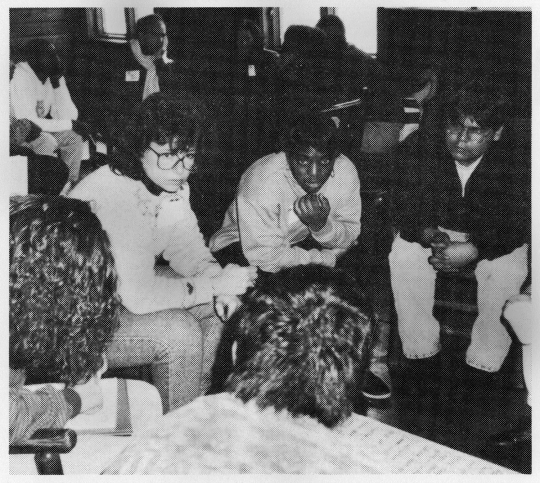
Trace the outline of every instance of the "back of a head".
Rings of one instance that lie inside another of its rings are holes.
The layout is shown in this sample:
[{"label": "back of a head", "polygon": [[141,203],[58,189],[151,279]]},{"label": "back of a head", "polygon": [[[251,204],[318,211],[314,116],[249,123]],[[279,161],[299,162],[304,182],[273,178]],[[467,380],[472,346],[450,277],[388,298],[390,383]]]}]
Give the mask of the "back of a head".
[{"label": "back of a head", "polygon": [[281,144],[284,151],[289,152],[300,151],[309,147],[313,147],[319,151],[331,155],[336,154],[338,149],[338,133],[336,125],[331,118],[312,111],[305,111],[298,113],[291,113],[284,123],[284,127],[281,136]]},{"label": "back of a head", "polygon": [[343,46],[347,45],[346,44],[346,40],[345,27],[341,19],[337,16],[332,14],[328,14],[321,17],[316,26],[318,28],[324,31],[328,38],[334,42]]},{"label": "back of a head", "polygon": [[511,104],[501,85],[488,78],[481,79],[476,79],[464,85],[447,103],[445,107],[446,116],[450,122],[455,122],[461,117],[470,117],[474,119],[480,127],[496,130],[505,124],[510,116]]},{"label": "back of a head", "polygon": [[244,305],[230,323],[234,324],[237,360],[235,367],[227,382],[226,388],[244,401],[255,400],[259,408],[272,407],[278,410],[286,410],[294,416],[307,415],[332,428],[351,414],[352,408],[351,396],[353,387],[363,371],[367,349],[371,334],[371,307],[363,292],[352,278],[342,271],[318,265],[308,265],[285,269],[260,281],[252,292],[245,296]]},{"label": "back of a head", "polygon": [[117,325],[117,310],[119,302],[116,293],[117,277],[107,235],[87,202],[63,197],[30,195],[25,197],[13,197],[10,202],[10,368],[25,369],[27,373],[53,382],[78,383],[95,373],[102,366],[102,355]]},{"label": "back of a head", "polygon": [[295,53],[308,58],[314,58],[323,54],[325,49],[325,33],[320,29],[302,25],[290,25],[285,32],[281,51],[282,54]]}]

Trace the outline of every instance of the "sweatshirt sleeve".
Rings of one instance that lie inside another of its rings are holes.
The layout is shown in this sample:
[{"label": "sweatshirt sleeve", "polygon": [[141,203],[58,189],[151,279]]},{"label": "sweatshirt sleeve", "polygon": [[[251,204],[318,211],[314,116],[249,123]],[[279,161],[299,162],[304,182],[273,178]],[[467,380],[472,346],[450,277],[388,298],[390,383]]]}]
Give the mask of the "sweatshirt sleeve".
[{"label": "sweatshirt sleeve", "polygon": [[64,77],[59,78],[59,88],[52,88],[53,94],[53,101],[51,107],[51,117],[54,119],[63,120],[67,119],[72,120],[78,120],[78,110],[72,100]]},{"label": "sweatshirt sleeve", "polygon": [[38,117],[36,110],[36,106],[37,100],[33,97],[34,87],[31,79],[22,72],[16,72],[10,84],[10,100],[13,106],[15,116],[19,119],[29,119],[37,125],[43,130],[49,132],[58,132],[72,129],[72,119],[76,119],[78,114],[77,110],[72,101],[63,76],[60,80],[60,87],[57,89],[52,89],[48,80],[47,82],[51,90],[52,99],[51,114],[52,119]]},{"label": "sweatshirt sleeve", "polygon": [[237,198],[239,228],[242,247],[244,254],[252,266],[256,266],[267,272],[276,272],[282,268],[313,263],[323,264],[332,267],[336,265],[336,255],[331,249],[315,250],[305,250],[299,247],[291,247],[284,232],[280,227],[279,212],[280,208],[277,203],[269,203],[259,198],[253,200],[240,193]]},{"label": "sweatshirt sleeve", "polygon": [[312,232],[313,237],[325,248],[335,249],[344,252],[352,245],[359,235],[361,226],[360,222],[361,218],[360,182],[356,170],[352,164],[346,163],[344,173],[344,180],[346,184],[341,186],[344,194],[339,196],[336,206],[331,206],[331,210],[326,224],[319,232]]},{"label": "sweatshirt sleeve", "polygon": [[[188,205],[184,207],[184,216],[181,222],[176,223],[174,230],[167,246],[163,254],[164,258],[169,261],[170,266],[179,274],[185,277],[213,277],[221,274],[221,267],[211,253],[205,242],[200,230],[196,216]],[[189,195],[185,196],[189,199]]]},{"label": "sweatshirt sleeve", "polygon": [[33,392],[23,387],[14,388],[10,388],[9,393],[9,440],[10,444],[23,441],[31,436],[37,429],[46,428],[59,428],[63,427],[67,420],[75,416],[74,408],[67,402],[64,391],[57,391],[51,386],[46,386],[38,391]]}]

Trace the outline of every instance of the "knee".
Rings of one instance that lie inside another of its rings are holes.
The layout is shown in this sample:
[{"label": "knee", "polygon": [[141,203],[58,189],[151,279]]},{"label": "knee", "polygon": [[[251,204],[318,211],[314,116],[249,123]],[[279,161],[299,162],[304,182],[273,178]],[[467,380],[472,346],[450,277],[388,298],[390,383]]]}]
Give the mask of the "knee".
[{"label": "knee", "polygon": [[161,345],[169,351],[181,351],[185,350],[196,351],[202,351],[202,331],[199,323],[192,314],[185,310],[179,309],[173,309],[160,312],[156,314],[158,319],[156,324],[159,329],[155,335],[159,340]]}]

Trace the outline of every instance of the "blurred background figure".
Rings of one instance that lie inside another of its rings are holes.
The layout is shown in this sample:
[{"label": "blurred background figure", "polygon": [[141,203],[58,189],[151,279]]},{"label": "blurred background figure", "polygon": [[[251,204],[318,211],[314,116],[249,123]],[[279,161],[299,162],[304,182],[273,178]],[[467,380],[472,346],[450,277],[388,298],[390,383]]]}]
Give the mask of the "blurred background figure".
[{"label": "blurred background figure", "polygon": [[24,60],[16,64],[10,84],[10,102],[15,119],[27,119],[36,125],[41,131],[37,137],[35,134],[22,141],[21,146],[29,148],[38,155],[55,156],[58,149],[61,158],[69,169],[69,179],[73,184],[79,179],[80,167],[84,152],[83,139],[89,136],[89,127],[77,120],[79,113],[71,98],[64,76],[64,67],[54,45],[49,41],[42,39],[34,39],[27,43],[23,52]]}]

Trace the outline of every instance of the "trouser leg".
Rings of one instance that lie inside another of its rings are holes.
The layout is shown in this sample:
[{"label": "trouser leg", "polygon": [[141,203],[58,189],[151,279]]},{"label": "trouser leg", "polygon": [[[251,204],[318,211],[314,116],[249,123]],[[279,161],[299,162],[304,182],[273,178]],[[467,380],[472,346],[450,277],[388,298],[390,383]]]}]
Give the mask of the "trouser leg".
[{"label": "trouser leg", "polygon": [[45,132],[41,132],[41,134],[34,140],[28,143],[24,143],[23,145],[29,147],[35,153],[39,155],[49,156],[56,157],[59,146],[57,139],[51,133]]},{"label": "trouser leg", "polygon": [[203,362],[203,353],[201,327],[195,317],[186,310],[179,309],[167,310],[141,315],[132,313],[123,308],[120,312],[120,326],[107,350],[107,356],[110,368],[117,368],[151,364],[153,382],[161,396],[164,413],[190,402],[199,395]]},{"label": "trouser leg", "polygon": [[77,182],[79,178],[80,168],[84,150],[83,140],[82,137],[73,131],[62,131],[60,132],[52,133],[57,141],[61,158],[69,168],[70,175],[69,176],[69,180],[73,182]]},{"label": "trouser leg", "polygon": [[501,323],[501,317],[504,304],[512,296],[518,293],[527,275],[527,245],[524,245],[511,253],[490,261],[482,260],[478,263],[475,273],[478,283],[478,316],[474,323],[471,334],[471,343],[467,351],[466,358],[467,365],[489,372],[495,372],[499,370],[508,352],[511,343],[511,339],[506,329]]},{"label": "trouser leg", "polygon": [[394,241],[391,252],[389,256],[391,281],[398,321],[398,330],[402,343],[405,356],[412,359],[431,357],[440,351],[440,324],[433,316],[434,297],[436,273],[432,266],[428,263],[428,258],[431,254],[431,250],[424,248],[419,244],[407,242],[398,236]]},{"label": "trouser leg", "polygon": [[532,381],[532,308],[531,297],[526,295],[520,295],[517,300],[511,301],[506,305],[504,312],[504,316],[510,324],[519,340],[522,344],[522,360],[524,381],[527,392],[527,401],[530,406],[531,402],[530,392]]},{"label": "trouser leg", "polygon": [[209,388],[211,383],[211,376],[212,370],[216,357],[216,353],[223,329],[223,324],[215,312],[213,304],[209,303],[191,308],[189,311],[199,323],[202,334],[202,345],[203,349],[202,368],[201,378],[199,392],[201,394],[205,394]]}]

